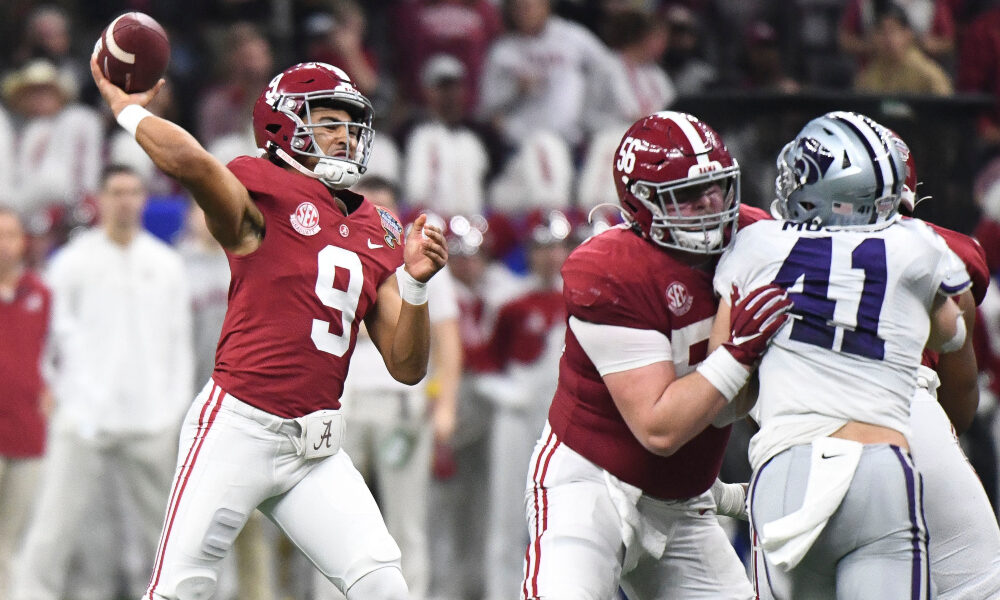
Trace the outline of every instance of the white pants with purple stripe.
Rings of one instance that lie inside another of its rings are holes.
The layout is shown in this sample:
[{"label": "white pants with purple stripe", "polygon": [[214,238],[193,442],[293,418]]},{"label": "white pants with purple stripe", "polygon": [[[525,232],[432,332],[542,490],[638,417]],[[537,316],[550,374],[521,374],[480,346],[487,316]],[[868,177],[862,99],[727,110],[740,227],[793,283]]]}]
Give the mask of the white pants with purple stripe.
[{"label": "white pants with purple stripe", "polygon": [[344,450],[320,459],[308,460],[298,454],[291,440],[301,434],[298,423],[254,408],[229,395],[211,381],[197,397],[183,424],[176,473],[150,583],[143,600],[188,600],[211,598],[222,560],[253,510],[257,508],[274,521],[306,556],[345,594],[361,578],[380,568],[400,569],[400,551],[384,524],[378,508],[363,479]]},{"label": "white pants with purple stripe", "polygon": [[[641,495],[634,506],[637,523],[659,542],[659,557],[646,552],[643,534],[626,536],[620,504],[616,504],[603,470],[560,442],[547,424],[531,459],[525,502],[531,540],[527,550],[521,598],[552,600],[614,600],[620,585],[630,600],[657,600],[671,598],[725,600],[751,600],[753,592],[745,571],[716,516],[714,501],[709,491],[693,498],[669,501]],[[638,552],[638,560],[633,562],[627,558]]]},{"label": "white pants with purple stripe", "polygon": [[[865,445],[846,496],[800,563],[787,572],[769,562],[765,551],[763,569],[757,568],[756,583],[762,590],[761,596],[782,600],[926,600],[934,597],[930,587],[926,529],[923,512],[922,481],[906,451],[887,444]],[[775,456],[754,474],[749,492],[751,526],[755,536],[764,525],[795,511],[801,506],[808,480],[812,455],[810,444],[793,447]]]},{"label": "white pants with purple stripe", "polygon": [[915,462],[926,483],[924,500],[930,539],[931,574],[940,600],[961,600],[979,598],[1000,598],[1000,529],[983,486],[962,450],[949,421],[936,396],[937,376],[934,371],[921,366],[918,377],[918,386],[911,404],[910,424],[912,433],[909,442]]}]

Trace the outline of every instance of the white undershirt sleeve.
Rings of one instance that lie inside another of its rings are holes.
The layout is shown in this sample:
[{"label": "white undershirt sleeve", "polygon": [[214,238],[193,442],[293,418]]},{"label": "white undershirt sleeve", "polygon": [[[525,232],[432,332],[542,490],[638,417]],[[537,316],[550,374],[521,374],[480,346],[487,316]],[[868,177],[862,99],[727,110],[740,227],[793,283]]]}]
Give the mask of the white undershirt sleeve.
[{"label": "white undershirt sleeve", "polygon": [[595,366],[601,376],[637,368],[662,361],[672,361],[671,345],[667,336],[658,331],[592,323],[570,316],[569,326],[579,343]]}]

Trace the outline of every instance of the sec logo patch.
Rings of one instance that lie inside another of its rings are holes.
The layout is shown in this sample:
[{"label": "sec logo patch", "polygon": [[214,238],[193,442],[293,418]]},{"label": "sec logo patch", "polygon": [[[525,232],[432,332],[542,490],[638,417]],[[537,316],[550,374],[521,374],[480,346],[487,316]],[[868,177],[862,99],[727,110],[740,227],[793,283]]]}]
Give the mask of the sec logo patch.
[{"label": "sec logo patch", "polygon": [[296,209],[294,213],[289,217],[294,230],[303,235],[310,236],[314,235],[320,231],[318,209],[312,202],[302,202]]},{"label": "sec logo patch", "polygon": [[677,316],[681,316],[687,313],[690,309],[693,303],[693,299],[686,287],[682,282],[673,282],[667,288],[665,293],[669,310]]}]

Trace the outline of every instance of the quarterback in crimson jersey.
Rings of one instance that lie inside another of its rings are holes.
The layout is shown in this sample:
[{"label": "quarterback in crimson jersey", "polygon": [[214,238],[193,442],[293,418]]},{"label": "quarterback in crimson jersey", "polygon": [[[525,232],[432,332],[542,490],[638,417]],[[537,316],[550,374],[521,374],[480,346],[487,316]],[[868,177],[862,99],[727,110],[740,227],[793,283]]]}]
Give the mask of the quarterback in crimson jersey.
[{"label": "quarterback in crimson jersey", "polygon": [[[711,286],[715,262],[732,236],[739,214],[739,168],[716,132],[695,117],[683,113],[659,112],[636,122],[622,137],[614,166],[615,185],[628,222],[594,236],[573,251],[561,270],[568,325],[558,382],[546,426],[531,458],[526,498],[530,543],[526,553],[522,598],[612,598],[620,585],[630,599],[674,598],[751,599],[754,594],[740,562],[716,518],[711,487],[718,474],[730,428],[710,424],[737,390],[694,371],[708,355],[710,334],[725,344],[718,351],[745,376],[782,323],[790,304],[782,291],[767,286],[750,292],[736,304],[739,317],[712,332],[718,302]],[[714,407],[710,415],[661,410],[672,399],[701,401]]]},{"label": "quarterback in crimson jersey", "polygon": [[183,425],[177,470],[151,579],[144,600],[212,598],[221,562],[252,511],[259,509],[272,519],[349,600],[401,600],[409,596],[401,573],[399,548],[388,533],[370,491],[339,444],[345,427],[339,401],[361,319],[393,378],[410,385],[419,381],[426,372],[429,349],[429,324],[425,284],[448,261],[443,235],[420,215],[405,240],[400,222],[388,211],[347,190],[366,169],[373,135],[371,105],[341,69],[324,63],[300,63],[275,76],[259,98],[253,112],[253,127],[262,158],[239,157],[226,166],[214,159],[185,130],[144,110],[163,82],[147,92],[129,95],[108,81],[92,59],[92,76],[120,124],[133,135],[158,167],[184,185],[204,210],[208,228],[227,252],[232,272],[229,302],[212,377],[193,404]]}]

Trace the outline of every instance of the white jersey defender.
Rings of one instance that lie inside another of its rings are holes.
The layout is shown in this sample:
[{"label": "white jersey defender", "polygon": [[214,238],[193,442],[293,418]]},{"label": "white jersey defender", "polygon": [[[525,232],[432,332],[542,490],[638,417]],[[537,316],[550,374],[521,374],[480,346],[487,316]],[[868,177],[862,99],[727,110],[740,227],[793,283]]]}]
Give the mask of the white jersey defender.
[{"label": "white jersey defender", "polygon": [[[762,395],[755,410],[761,429],[750,444],[750,462],[755,469],[784,449],[832,433],[852,419],[909,433],[909,404],[916,387],[916,372],[930,328],[928,315],[936,294],[955,295],[971,285],[962,262],[933,230],[920,220],[899,220],[877,230],[831,230],[819,226],[783,221],[759,221],[740,231],[733,249],[720,260],[715,279],[716,292],[727,296],[733,284],[746,291],[773,282],[787,288],[794,303],[792,322],[776,335],[759,368]],[[860,387],[869,393],[858,395]]]},{"label": "white jersey defender", "polygon": [[821,600],[839,598],[905,598],[923,600],[932,597],[921,476],[914,468],[908,449],[909,409],[927,336],[933,331],[933,347],[948,351],[964,343],[966,333],[958,306],[949,298],[972,286],[962,262],[924,222],[901,220],[898,211],[906,175],[904,155],[885,127],[858,113],[832,112],[810,121],[778,155],[774,212],[785,220],[756,223],[741,231],[718,267],[714,284],[717,291],[747,290],[764,283],[784,287],[794,304],[788,320],[761,361],[756,414],[761,429],[751,442],[750,457],[754,470],[747,502],[752,531],[763,552],[763,574],[755,570],[755,581],[763,597]]}]

